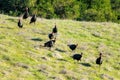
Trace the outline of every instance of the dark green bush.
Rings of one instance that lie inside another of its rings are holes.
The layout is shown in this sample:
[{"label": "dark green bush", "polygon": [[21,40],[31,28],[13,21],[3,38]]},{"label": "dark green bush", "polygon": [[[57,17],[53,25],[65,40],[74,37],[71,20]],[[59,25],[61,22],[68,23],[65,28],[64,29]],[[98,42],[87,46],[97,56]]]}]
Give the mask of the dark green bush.
[{"label": "dark green bush", "polygon": [[35,14],[38,16],[49,19],[53,18],[74,19],[78,20],[93,21],[109,21],[120,22],[120,0],[0,0],[0,13],[2,13],[14,16],[19,16],[23,14],[25,10],[25,7],[29,7],[29,11],[30,15]]}]

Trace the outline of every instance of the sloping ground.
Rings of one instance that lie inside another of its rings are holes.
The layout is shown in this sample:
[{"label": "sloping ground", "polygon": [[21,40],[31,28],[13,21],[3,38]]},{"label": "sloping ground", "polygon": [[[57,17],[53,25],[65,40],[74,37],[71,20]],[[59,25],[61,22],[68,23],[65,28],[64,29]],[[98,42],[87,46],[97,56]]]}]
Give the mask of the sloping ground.
[{"label": "sloping ground", "polygon": [[[18,28],[17,24],[18,18],[4,15],[0,15],[0,80],[119,80],[120,78],[120,24],[102,22],[104,23],[90,22],[81,22],[69,20],[55,20],[37,19],[37,23],[35,25],[33,24],[29,24],[30,17],[27,21],[23,20],[24,27],[22,29]],[[55,45],[50,52],[47,48],[40,48],[39,45],[43,45],[45,42],[49,40],[48,37],[48,32],[49,34],[54,26],[54,23],[56,23],[58,28],[59,33],[58,33],[56,45]],[[102,52],[104,56],[103,59],[103,63],[100,69],[99,71],[99,66],[95,64],[95,59],[99,56],[99,52]],[[81,62],[74,61],[70,56],[71,56],[76,53],[80,53],[83,52],[83,56]],[[70,50],[67,45],[69,43],[78,43],[78,46],[75,52],[70,51]]]}]

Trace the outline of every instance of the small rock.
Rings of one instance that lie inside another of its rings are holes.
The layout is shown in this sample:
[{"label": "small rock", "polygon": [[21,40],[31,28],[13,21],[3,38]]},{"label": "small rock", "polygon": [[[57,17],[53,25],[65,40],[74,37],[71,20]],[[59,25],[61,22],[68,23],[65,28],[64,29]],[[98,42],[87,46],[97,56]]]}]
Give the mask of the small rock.
[{"label": "small rock", "polygon": [[41,57],[42,59],[47,61],[50,60],[48,57]]},{"label": "small rock", "polygon": [[59,54],[61,53],[53,53],[53,55],[52,53],[53,57],[61,59],[62,58],[64,58]]},{"label": "small rock", "polygon": [[80,50],[87,50],[89,48],[88,45],[89,44],[83,43],[82,43],[80,47]]},{"label": "small rock", "polygon": [[55,80],[64,80],[59,77],[51,77]]},{"label": "small rock", "polygon": [[49,67],[43,64],[39,66],[41,67],[40,68],[44,70],[45,70]]},{"label": "small rock", "polygon": [[101,36],[99,32],[95,32],[91,34],[96,37],[100,37]]},{"label": "small rock", "polygon": [[41,49],[40,48],[38,44],[37,47],[35,44],[34,48],[37,50]]},{"label": "small rock", "polygon": [[106,74],[101,74],[101,76],[100,74],[101,78],[105,79],[106,80],[106,79],[110,80],[114,80],[114,78]]},{"label": "small rock", "polygon": [[5,70],[1,72],[3,75],[8,75],[13,71],[11,70]]},{"label": "small rock", "polygon": [[15,66],[21,67],[27,69],[30,67],[26,64],[22,63],[18,62],[20,63],[16,63]]},{"label": "small rock", "polygon": [[[49,77],[55,80],[65,80],[63,79],[59,76],[60,77],[52,76],[54,77]],[[48,80],[49,80],[49,79],[48,78]]]},{"label": "small rock", "polygon": [[40,69],[38,71],[43,73],[48,76],[49,73],[47,71]]},{"label": "small rock", "polygon": [[31,72],[30,72],[27,70],[22,70],[20,73],[21,76],[32,75]]},{"label": "small rock", "polygon": [[59,72],[61,74],[66,74],[68,72],[64,69]]},{"label": "small rock", "polygon": [[3,71],[2,74],[7,75],[10,73],[6,71]]},{"label": "small rock", "polygon": [[39,64],[33,67],[39,71],[46,71],[44,70],[49,71],[53,70],[54,69],[50,66],[45,64]]}]

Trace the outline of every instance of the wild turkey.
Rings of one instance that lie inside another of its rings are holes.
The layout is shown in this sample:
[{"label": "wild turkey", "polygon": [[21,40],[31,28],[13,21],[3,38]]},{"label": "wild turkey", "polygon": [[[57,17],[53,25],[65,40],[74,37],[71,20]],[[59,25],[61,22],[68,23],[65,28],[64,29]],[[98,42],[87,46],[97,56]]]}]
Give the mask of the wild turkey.
[{"label": "wild turkey", "polygon": [[74,54],[72,57],[74,60],[81,61],[82,55],[83,53],[79,54]]},{"label": "wild turkey", "polygon": [[56,38],[55,38],[51,40],[50,40],[43,44],[45,45],[42,47],[49,47],[50,50],[52,46],[53,47],[56,41]]},{"label": "wild turkey", "polygon": [[96,60],[96,64],[98,64],[100,66],[102,63],[102,53],[100,53],[98,58]]},{"label": "wild turkey", "polygon": [[48,36],[50,40],[54,38],[53,32],[52,34],[51,32]]},{"label": "wild turkey", "polygon": [[23,25],[21,21],[21,19],[19,19],[18,22],[18,27],[21,28],[23,27]]},{"label": "wild turkey", "polygon": [[29,16],[28,8],[26,6],[25,12],[23,16],[23,19],[27,19]]},{"label": "wild turkey", "polygon": [[45,43],[44,42],[44,47],[49,47],[50,50],[52,46],[53,48],[53,44],[54,44],[52,40],[49,41]]},{"label": "wild turkey", "polygon": [[37,19],[35,14],[34,14],[31,19],[30,22],[30,24],[34,22],[34,25]]},{"label": "wild turkey", "polygon": [[79,44],[68,44],[69,48],[73,51],[75,50],[78,45]]},{"label": "wild turkey", "polygon": [[56,24],[55,25],[54,29],[53,27],[52,33],[57,33],[58,32]]}]

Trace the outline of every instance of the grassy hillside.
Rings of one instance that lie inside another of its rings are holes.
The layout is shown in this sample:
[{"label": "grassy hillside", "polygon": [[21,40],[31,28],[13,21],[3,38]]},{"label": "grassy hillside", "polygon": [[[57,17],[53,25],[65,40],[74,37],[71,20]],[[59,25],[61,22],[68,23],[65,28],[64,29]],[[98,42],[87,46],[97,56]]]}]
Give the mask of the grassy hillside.
[{"label": "grassy hillside", "polygon": [[[81,22],[69,20],[55,20],[37,19],[37,23],[35,24],[36,25],[32,24],[29,25],[29,18],[27,21],[23,20],[24,27],[20,30],[17,25],[18,18],[16,17],[12,17],[5,15],[0,15],[0,80],[119,80],[120,78],[120,24],[103,22],[102,23],[92,22]],[[58,28],[59,33],[58,33],[56,45],[53,47],[51,51],[46,48],[39,48],[39,45],[43,45],[45,42],[49,40],[48,37],[48,32],[49,34],[54,26],[54,23],[56,23]],[[98,56],[99,52],[102,52],[104,56],[103,59],[103,66],[102,64],[101,69],[99,72],[99,66],[95,64],[95,61]],[[80,53],[83,52],[83,57],[81,62],[74,61],[70,56],[71,56],[76,53]],[[78,43],[78,46],[75,52],[73,52],[69,49],[67,45],[69,43]]]}]

